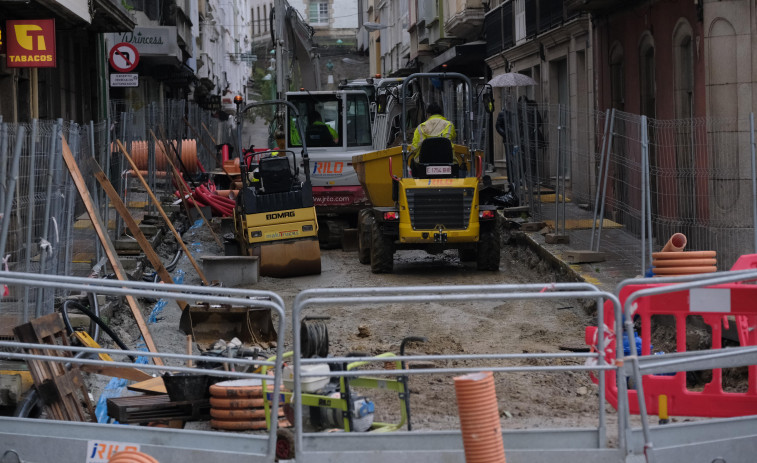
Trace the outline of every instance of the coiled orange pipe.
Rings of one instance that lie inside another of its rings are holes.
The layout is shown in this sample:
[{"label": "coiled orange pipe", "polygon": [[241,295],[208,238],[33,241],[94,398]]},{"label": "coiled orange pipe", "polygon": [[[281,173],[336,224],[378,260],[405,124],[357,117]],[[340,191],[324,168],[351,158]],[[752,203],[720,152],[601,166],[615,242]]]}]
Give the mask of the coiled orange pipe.
[{"label": "coiled orange pipe", "polygon": [[156,459],[144,453],[138,451],[132,450],[126,450],[117,453],[112,456],[108,461],[110,463],[159,463]]},{"label": "coiled orange pipe", "polygon": [[[198,170],[197,143],[195,139],[183,139],[181,142],[181,161],[189,174],[195,174]],[[148,141],[133,141],[131,154],[134,161],[140,171],[148,169]],[[170,167],[165,157],[165,145],[162,143],[158,143],[155,150],[155,163],[157,171],[167,171]],[[178,150],[176,139],[169,142]],[[173,148],[168,147],[172,154],[174,153]]]},{"label": "coiled orange pipe", "polygon": [[674,233],[663,248],[661,252],[653,253],[653,273],[657,276],[678,276],[717,272],[716,262],[716,251],[682,251],[687,243],[687,239],[685,235],[681,233]]}]

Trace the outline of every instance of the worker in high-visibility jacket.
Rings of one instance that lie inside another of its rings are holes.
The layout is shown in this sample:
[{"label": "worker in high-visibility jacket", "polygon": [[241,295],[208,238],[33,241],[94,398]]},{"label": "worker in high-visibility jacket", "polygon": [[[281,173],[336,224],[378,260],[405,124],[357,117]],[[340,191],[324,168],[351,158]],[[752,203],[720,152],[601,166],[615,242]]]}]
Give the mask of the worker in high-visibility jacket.
[{"label": "worker in high-visibility jacket", "polygon": [[302,144],[300,137],[300,135],[297,124],[297,120],[295,117],[291,117],[290,120],[289,129],[290,141],[290,145],[295,146],[301,146]]},{"label": "worker in high-visibility jacket", "polygon": [[328,124],[323,121],[321,114],[317,111],[314,110],[309,113],[308,118],[309,123],[311,127],[324,126],[328,131],[335,145],[339,143],[339,136],[337,131]]},{"label": "worker in high-visibility jacket", "polygon": [[432,102],[427,105],[426,112],[428,118],[416,128],[412,142],[409,148],[411,153],[408,160],[415,162],[418,156],[422,142],[427,138],[438,137],[443,137],[447,138],[454,143],[456,139],[455,125],[444,117],[442,109],[439,104]]},{"label": "worker in high-visibility jacket", "polygon": [[280,130],[276,130],[274,134],[274,138],[277,145],[277,149],[271,152],[271,156],[285,155],[286,144],[286,140],[284,131]]}]

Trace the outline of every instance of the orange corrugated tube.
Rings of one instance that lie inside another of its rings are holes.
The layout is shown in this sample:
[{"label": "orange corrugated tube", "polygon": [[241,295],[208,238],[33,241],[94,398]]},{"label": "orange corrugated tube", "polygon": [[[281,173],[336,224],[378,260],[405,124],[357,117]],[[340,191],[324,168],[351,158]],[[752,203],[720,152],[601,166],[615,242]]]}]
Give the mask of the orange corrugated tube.
[{"label": "orange corrugated tube", "polygon": [[[183,139],[181,146],[181,161],[189,174],[196,174],[198,169],[197,156],[197,144],[195,139]],[[148,164],[148,148],[147,141],[133,141],[131,155],[135,163],[140,171],[147,170]],[[155,161],[157,171],[167,171],[170,167],[165,158],[165,145],[161,142],[156,145],[155,154],[156,152]],[[170,143],[175,147],[177,146],[177,141],[173,139]]]},{"label": "orange corrugated tube", "polygon": [[665,245],[662,250],[662,252],[678,252],[683,251],[687,243],[687,239],[685,235],[681,233],[674,233]]},{"label": "orange corrugated tube", "polygon": [[493,375],[493,372],[480,372],[454,378],[455,389],[466,463],[502,463],[506,462]]},{"label": "orange corrugated tube", "polygon": [[652,253],[653,273],[657,276],[677,276],[717,272],[716,262],[716,251],[682,251],[687,243],[686,236],[681,233],[674,233],[660,252]]},{"label": "orange corrugated tube", "polygon": [[156,459],[144,453],[138,451],[132,450],[126,450],[117,453],[112,456],[108,461],[110,463],[159,463]]}]

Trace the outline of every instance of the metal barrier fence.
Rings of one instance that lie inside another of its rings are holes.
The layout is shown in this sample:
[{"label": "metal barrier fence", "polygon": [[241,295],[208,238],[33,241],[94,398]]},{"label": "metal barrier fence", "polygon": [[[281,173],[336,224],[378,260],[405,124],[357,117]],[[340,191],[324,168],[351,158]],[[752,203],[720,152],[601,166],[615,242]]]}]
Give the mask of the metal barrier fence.
[{"label": "metal barrier fence", "polygon": [[[51,353],[63,351],[92,354],[107,353],[113,356],[140,356],[173,360],[176,365],[139,364],[139,368],[148,372],[177,372],[259,380],[275,378],[271,407],[273,416],[277,416],[286,320],[283,301],[277,294],[265,291],[183,285],[169,285],[141,282],[59,276],[42,276],[35,274],[12,272],[0,272],[0,283],[33,289],[44,287],[94,293],[104,295],[175,300],[216,305],[268,308],[277,314],[277,330],[276,359],[271,361],[219,358],[168,353],[153,353],[136,350],[102,349],[0,341],[0,358],[28,360],[33,359],[53,362],[114,367],[135,367],[127,359],[120,361],[104,361],[98,358],[56,356]],[[112,425],[0,417],[0,447],[5,451],[11,448],[22,461],[46,461],[53,450],[59,461],[80,461],[91,440],[116,441],[123,444],[140,443],[143,450],[163,461],[177,460],[176,452],[181,453],[179,460],[191,463],[202,463],[243,457],[248,461],[273,462],[275,452],[278,421],[273,420],[267,433],[232,439],[223,432],[207,432],[146,428],[135,426]],[[185,367],[181,366],[187,359],[195,362],[226,363],[246,368],[266,365],[275,372],[274,376],[247,372]],[[21,349],[28,349],[39,353],[24,353]]]},{"label": "metal barrier fence", "polygon": [[[604,385],[605,371],[616,367],[604,363],[604,358],[593,353],[496,354],[428,355],[403,355],[395,357],[334,357],[327,360],[335,364],[352,362],[383,363],[388,359],[406,362],[418,360],[423,361],[451,360],[457,366],[449,368],[438,367],[413,369],[405,368],[389,370],[373,367],[366,370],[357,370],[308,373],[302,368],[325,361],[319,358],[308,359],[302,358],[302,329],[300,321],[311,315],[318,317],[317,308],[343,305],[358,309],[369,309],[375,313],[378,305],[387,310],[390,304],[399,304],[411,311],[427,309],[425,303],[453,303],[457,301],[489,301],[577,299],[594,300],[598,305],[609,299],[619,309],[620,303],[614,295],[600,291],[592,285],[584,283],[558,283],[554,284],[429,286],[416,287],[316,289],[302,291],[295,299],[292,311],[292,320],[294,368],[294,403],[302,403],[303,381],[315,376],[370,377],[396,377],[414,377],[420,375],[449,375],[486,371],[501,373],[529,372],[552,373],[589,370],[598,372],[601,386],[598,392],[598,422],[596,428],[564,429],[552,429],[533,441],[516,432],[519,438],[505,440],[509,458],[513,452],[518,459],[528,449],[549,447],[553,443],[561,446],[560,461],[579,461],[589,449],[603,456],[618,455],[618,450],[607,450]],[[444,453],[460,454],[459,432],[450,433],[422,431],[416,433],[392,432],[388,438],[366,438],[360,433],[309,433],[304,430],[303,407],[295,407],[294,427],[297,456],[311,462],[344,460],[349,455],[364,461],[385,461],[388,457],[386,451],[393,448],[392,460],[397,461],[437,461]],[[568,358],[591,361],[591,365],[557,363]],[[603,344],[604,322],[598,312],[599,342]],[[502,361],[520,360],[524,363],[512,366],[503,366]],[[619,429],[619,435],[625,432]]]},{"label": "metal barrier fence", "polygon": [[[754,450],[754,428],[756,416],[651,426],[643,406],[641,428],[632,426],[625,389],[628,379],[633,377],[640,397],[645,396],[641,375],[751,365],[757,363],[757,351],[751,346],[677,354],[638,356],[634,350],[615,364],[604,364],[604,356],[594,353],[404,355],[391,357],[391,361],[453,361],[451,368],[393,369],[369,369],[307,373],[302,367],[325,359],[302,359],[301,321],[307,311],[343,304],[375,312],[377,305],[407,304],[413,310],[426,310],[425,304],[477,299],[482,301],[580,299],[612,302],[616,323],[633,336],[633,322],[622,313],[631,314],[634,301],[643,297],[757,278],[757,270],[712,275],[625,281],[618,288],[645,280],[657,287],[635,292],[621,308],[618,298],[584,283],[548,284],[549,292],[542,292],[545,284],[441,287],[341,288],[302,291],[295,299],[292,311],[292,338],[294,345],[294,403],[302,403],[302,382],[314,376],[417,378],[426,375],[448,375],[485,371],[506,375],[526,372],[539,375],[573,371],[596,371],[601,379],[608,370],[616,372],[620,391],[617,439],[613,440],[605,433],[604,385],[600,383],[597,427],[502,430],[502,439],[509,462],[573,463],[637,461],[683,463],[691,461],[750,461]],[[94,442],[140,445],[140,450],[162,461],[220,462],[235,458],[264,463],[273,462],[276,444],[276,419],[266,434],[242,434],[0,417],[0,448],[13,451],[20,461],[45,461],[53,450],[60,461],[77,461]],[[460,430],[322,433],[304,432],[302,407],[294,407],[296,460],[313,462],[384,461],[407,462],[466,461]],[[65,277],[46,278],[37,274],[8,272],[0,274],[0,284],[65,287],[79,291],[102,294],[174,299],[221,304],[266,306],[278,314],[278,339],[276,361],[255,362],[281,372],[286,322],[282,298],[270,292],[210,287],[199,287]],[[176,354],[149,354],[140,350],[128,351],[0,342],[0,357],[111,366],[134,366],[125,361],[105,362],[101,360],[20,353],[16,349],[35,349],[159,357],[175,362],[174,366],[140,365],[146,371],[169,371],[272,380],[275,388],[281,378],[267,375],[178,366],[185,360],[213,362],[214,358]],[[328,363],[365,362],[385,362],[388,357],[346,357],[329,357]],[[604,321],[598,310],[597,352],[604,352],[604,337],[618,334],[603,331]],[[588,364],[544,365],[545,360],[572,357],[587,360]],[[219,358],[217,362],[231,362],[247,368],[254,362]],[[276,388],[271,395],[274,417],[280,396]],[[501,366],[502,361],[522,361],[514,366]]]},{"label": "metal barrier fence", "polygon": [[[104,254],[93,229],[87,225],[88,217],[62,158],[61,135],[65,139],[80,170],[102,222],[112,231],[111,240],[123,235],[124,228],[121,217],[109,205],[111,201],[95,179],[85,160],[91,157],[95,159],[125,204],[129,205],[130,181],[128,164],[114,143],[120,139],[131,153],[131,142],[151,139],[150,130],[162,141],[162,132],[169,139],[195,138],[197,142],[197,157],[207,171],[216,168],[215,141],[227,141],[228,123],[222,123],[209,112],[182,100],[153,102],[135,111],[124,101],[111,101],[112,120],[80,125],[72,122],[35,120],[30,123],[0,123],[0,255],[3,259],[2,267],[13,271],[36,272],[49,275],[88,275],[93,265],[101,260]],[[0,336],[8,336],[11,327],[53,311],[53,297],[65,295],[65,288],[31,290],[9,286],[7,294],[0,293]],[[166,179],[156,178],[154,152],[151,148],[149,155],[148,184],[157,193],[173,194],[174,189]],[[147,203],[146,211],[154,211],[154,205]]]},{"label": "metal barrier fence", "polygon": [[506,94],[504,100],[506,128],[504,143],[509,182],[535,219],[545,221],[560,234],[568,235],[572,244],[599,251],[602,234],[612,233],[620,237],[601,248],[638,265],[642,275],[651,261],[651,253],[663,245],[674,232],[684,233],[688,239],[687,250],[717,250],[719,269],[728,269],[744,251],[755,249],[755,210],[757,199],[754,165],[754,129],[751,119],[725,119],[701,118],[661,120],[615,110],[583,112],[560,105],[537,104],[522,97],[518,100]]}]

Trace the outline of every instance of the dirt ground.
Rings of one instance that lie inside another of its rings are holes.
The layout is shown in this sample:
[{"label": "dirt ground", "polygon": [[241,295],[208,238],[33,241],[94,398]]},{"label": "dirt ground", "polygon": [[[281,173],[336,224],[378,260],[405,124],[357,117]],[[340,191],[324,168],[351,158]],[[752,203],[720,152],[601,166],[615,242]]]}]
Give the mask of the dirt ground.
[{"label": "dirt ground", "polygon": [[[340,356],[353,352],[365,352],[372,355],[398,351],[405,336],[424,336],[429,342],[409,345],[408,354],[566,353],[568,348],[583,348],[584,327],[593,323],[592,310],[585,301],[569,300],[481,301],[322,307],[307,313],[311,315],[327,315],[331,355]],[[454,251],[433,256],[421,251],[404,251],[395,255],[394,274],[372,274],[369,266],[360,264],[356,253],[339,250],[322,250],[322,271],[320,275],[280,279],[263,277],[250,289],[269,290],[281,295],[287,305],[287,316],[291,316],[291,303],[300,291],[311,288],[397,287],[401,286],[524,283],[552,283],[562,278],[528,249],[511,244],[503,246],[500,272],[483,272],[475,270],[475,264],[461,263]],[[496,388],[503,428],[597,426],[597,389],[585,372],[515,372],[495,374]],[[409,381],[413,429],[456,429],[459,425],[452,377],[448,375],[415,376]],[[159,351],[185,353],[186,337],[178,328],[180,311],[172,301],[157,315],[158,321],[148,326]],[[205,255],[223,255],[204,225],[190,228],[183,237],[196,260]],[[396,422],[400,419],[396,397],[368,390],[359,392],[376,402],[376,421]],[[134,345],[139,334],[128,311],[113,314],[112,324],[128,345]],[[488,365],[514,366],[526,364],[555,365],[583,364],[582,358],[557,360],[500,360]],[[174,277],[184,271],[184,284],[199,284],[201,280],[185,255],[180,261]],[[481,365],[481,361],[455,361],[435,364],[440,367]],[[159,251],[164,259],[169,259],[175,245],[165,244]],[[286,329],[286,348],[291,349],[291,320]],[[146,319],[154,304],[145,304]],[[615,411],[606,405],[612,423]]]}]

